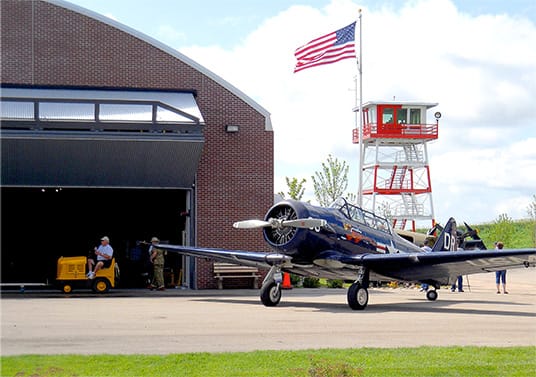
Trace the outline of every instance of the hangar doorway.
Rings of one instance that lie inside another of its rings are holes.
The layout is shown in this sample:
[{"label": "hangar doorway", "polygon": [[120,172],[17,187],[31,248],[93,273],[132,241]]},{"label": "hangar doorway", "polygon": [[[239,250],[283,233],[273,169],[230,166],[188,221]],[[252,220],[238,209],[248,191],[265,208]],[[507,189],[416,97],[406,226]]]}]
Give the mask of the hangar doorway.
[{"label": "hangar doorway", "polygon": [[[187,233],[189,195],[188,190],[168,189],[83,188],[33,187],[3,187],[1,191],[2,207],[2,268],[2,282],[53,282],[55,278],[57,257],[87,255],[89,251],[99,244],[99,239],[106,234],[109,238],[121,270],[120,287],[132,288],[146,285],[144,273],[151,267],[146,264],[147,248],[137,246],[137,241],[148,240],[155,235],[163,241],[175,244],[182,244]],[[184,258],[177,254],[167,253],[165,267],[166,283],[180,285],[184,279],[185,268]]]}]

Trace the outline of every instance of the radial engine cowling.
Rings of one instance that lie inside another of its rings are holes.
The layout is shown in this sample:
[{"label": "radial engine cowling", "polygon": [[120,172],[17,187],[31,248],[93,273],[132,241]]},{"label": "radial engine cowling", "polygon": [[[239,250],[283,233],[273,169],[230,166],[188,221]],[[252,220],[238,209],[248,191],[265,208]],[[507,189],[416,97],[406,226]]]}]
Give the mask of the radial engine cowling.
[{"label": "radial engine cowling", "polygon": [[[268,244],[272,247],[290,254],[306,236],[307,229],[298,228],[290,226],[281,226],[279,227],[268,227],[264,228],[264,237]],[[268,211],[264,219],[269,222],[275,220],[281,221],[303,219],[309,217],[309,213],[306,207],[301,202],[293,201],[284,201],[276,204]]]}]

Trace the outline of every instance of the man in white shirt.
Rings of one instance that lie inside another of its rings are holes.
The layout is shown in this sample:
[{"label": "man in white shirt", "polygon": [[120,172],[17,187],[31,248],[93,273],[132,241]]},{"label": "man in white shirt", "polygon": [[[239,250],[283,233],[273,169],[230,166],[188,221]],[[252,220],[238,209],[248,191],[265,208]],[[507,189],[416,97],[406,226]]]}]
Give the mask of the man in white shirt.
[{"label": "man in white shirt", "polygon": [[113,249],[109,243],[109,237],[105,236],[101,238],[101,244],[97,249],[96,247],[94,253],[96,258],[88,258],[88,269],[89,271],[87,275],[88,279],[94,279],[97,272],[102,268],[110,268],[113,255]]}]

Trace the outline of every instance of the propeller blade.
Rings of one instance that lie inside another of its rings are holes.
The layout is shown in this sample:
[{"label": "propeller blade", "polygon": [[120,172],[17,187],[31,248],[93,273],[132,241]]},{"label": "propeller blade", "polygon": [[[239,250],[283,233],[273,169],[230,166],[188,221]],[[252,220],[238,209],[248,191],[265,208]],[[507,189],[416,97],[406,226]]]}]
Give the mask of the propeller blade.
[{"label": "propeller blade", "polygon": [[234,228],[243,229],[250,229],[268,227],[272,225],[271,223],[266,221],[253,219],[254,220],[247,220],[236,222],[233,225]]},{"label": "propeller blade", "polygon": [[472,237],[472,238],[476,240],[480,240],[481,239],[479,235],[478,234],[478,229],[476,229],[476,230],[471,227],[465,222],[464,223],[468,231],[468,235]]},{"label": "propeller blade", "polygon": [[286,227],[303,228],[308,228],[321,227],[327,224],[327,220],[319,219],[308,218],[306,219],[284,220],[272,219],[268,220],[270,221],[256,220],[256,219],[240,221],[233,224],[233,227],[239,229],[249,229],[269,227],[276,228]]},{"label": "propeller blade", "polygon": [[308,219],[302,219],[288,220],[282,221],[282,226],[285,226],[299,228],[312,228],[325,226],[327,223],[327,221],[323,219],[306,218]]}]

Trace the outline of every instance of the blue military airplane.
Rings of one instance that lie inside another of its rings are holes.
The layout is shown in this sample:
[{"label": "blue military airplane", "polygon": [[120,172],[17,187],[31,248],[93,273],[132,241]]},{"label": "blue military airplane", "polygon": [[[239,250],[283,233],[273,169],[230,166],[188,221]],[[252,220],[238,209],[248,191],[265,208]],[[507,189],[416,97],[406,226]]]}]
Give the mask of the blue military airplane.
[{"label": "blue military airplane", "polygon": [[453,217],[449,220],[437,239],[432,252],[425,252],[416,245],[406,240],[395,233],[387,220],[339,198],[330,207],[321,207],[298,201],[290,200],[279,202],[269,209],[264,220],[247,220],[234,223],[234,228],[243,229],[262,228],[265,240],[273,251],[269,252],[256,252],[159,244],[162,249],[197,257],[206,257],[226,262],[269,269],[260,290],[261,301],[266,306],[277,306],[281,298],[282,271],[304,276],[354,281],[347,292],[348,305],[354,310],[366,309],[369,297],[368,289],[370,281],[391,280],[426,283],[432,288],[426,292],[427,299],[433,301],[438,297],[436,290],[442,285],[451,285],[457,276],[523,267],[536,266],[536,249],[473,250],[469,251],[458,250],[457,226]]}]

